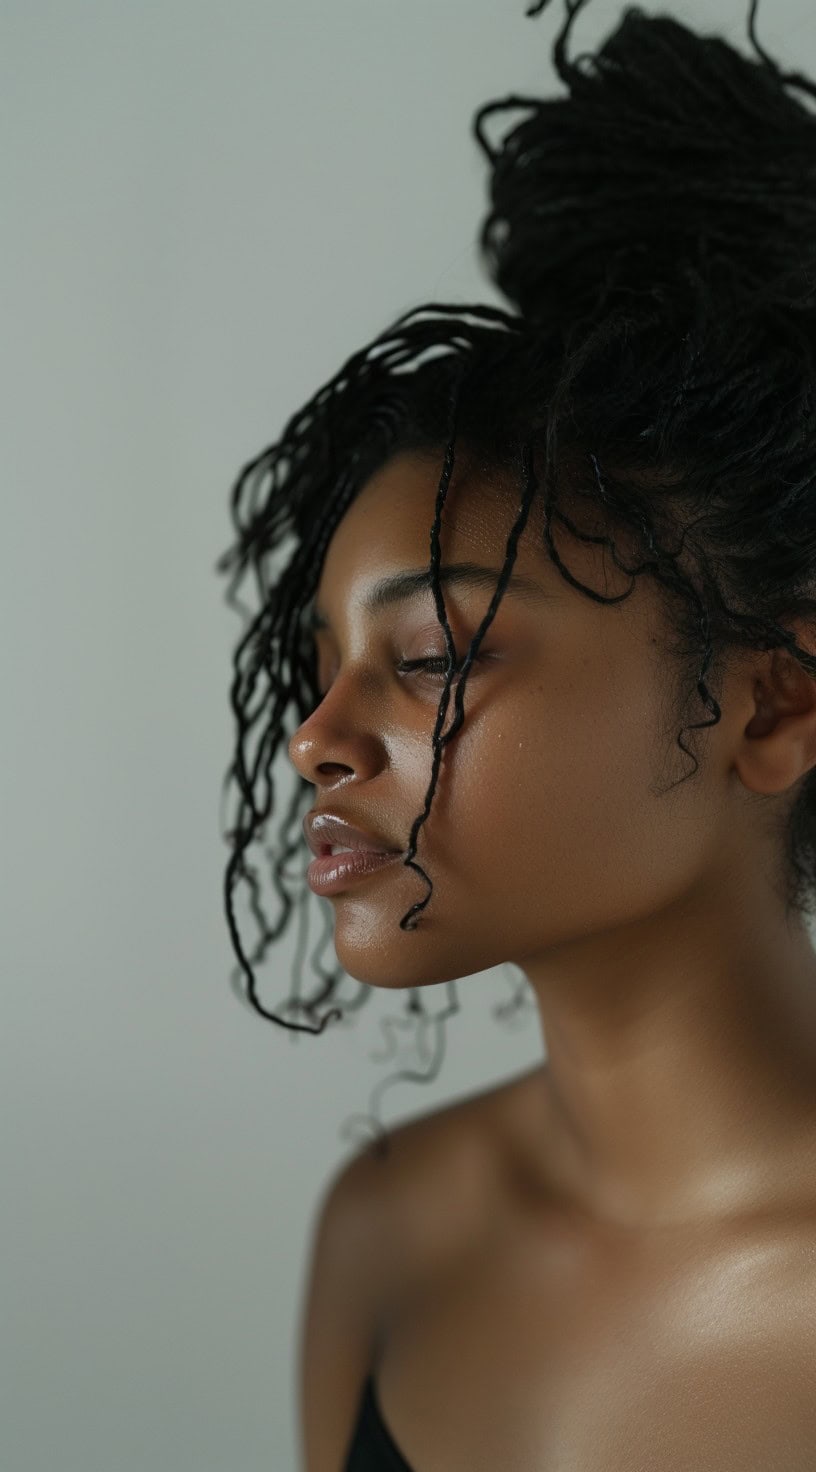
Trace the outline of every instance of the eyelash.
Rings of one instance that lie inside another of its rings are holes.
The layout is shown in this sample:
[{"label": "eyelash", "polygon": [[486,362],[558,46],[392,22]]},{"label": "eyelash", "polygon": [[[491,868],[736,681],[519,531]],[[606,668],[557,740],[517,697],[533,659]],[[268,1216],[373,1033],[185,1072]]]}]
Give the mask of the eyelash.
[{"label": "eyelash", "polygon": [[[424,659],[408,661],[403,660],[398,662],[395,667],[398,674],[412,673],[420,668],[428,673],[429,667],[437,667],[435,674],[444,678],[447,664],[447,657],[431,657]],[[478,653],[474,656],[473,664],[478,664],[484,662],[492,657],[489,653],[485,654]],[[453,667],[455,676],[459,673],[463,661]],[[324,699],[327,692],[320,692],[320,699]],[[429,673],[428,677],[433,680],[434,675]]]},{"label": "eyelash", "polygon": [[[447,666],[447,657],[435,657],[425,659],[409,661],[402,661],[396,666],[398,673],[409,673],[416,669],[423,669],[427,671],[430,667],[437,666],[437,672],[444,677]],[[482,662],[487,656],[477,653],[474,657],[473,663]],[[456,675],[461,668],[463,661],[453,667]]]}]

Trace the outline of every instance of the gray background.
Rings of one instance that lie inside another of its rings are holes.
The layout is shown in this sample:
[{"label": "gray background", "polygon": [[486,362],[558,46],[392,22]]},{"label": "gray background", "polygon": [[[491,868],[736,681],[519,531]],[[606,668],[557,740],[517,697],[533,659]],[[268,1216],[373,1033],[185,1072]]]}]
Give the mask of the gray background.
[{"label": "gray background", "polygon": [[[504,303],[479,276],[473,240],[485,206],[486,166],[468,131],[475,107],[508,91],[563,94],[548,57],[564,5],[527,20],[524,0],[288,0],[166,0],[129,4],[6,0],[1,9],[3,367],[2,404],[2,930],[4,993],[0,1094],[2,1209],[0,1466],[18,1472],[295,1472],[299,1454],[294,1351],[315,1201],[344,1150],[337,1129],[388,1072],[381,1021],[400,999],[376,994],[353,1027],[300,1041],[241,1005],[228,983],[234,962],[223,912],[219,793],[233,741],[230,656],[240,628],[212,566],[233,535],[226,508],[233,478],[349,355],[401,313],[424,301]],[[452,1023],[440,1079],[426,1089],[403,1083],[384,1096],[383,1115],[392,1124],[527,1068],[543,1050],[536,1015],[514,1034],[495,1024],[490,1010],[511,993],[501,967],[460,984],[462,1014]],[[807,0],[764,0],[759,36],[781,63],[816,71],[816,23]],[[746,0],[670,5],[677,18],[719,32],[747,53]],[[572,53],[595,44],[616,24],[623,6],[596,0],[575,30]],[[258,977],[267,1005],[287,995],[294,931]]]}]

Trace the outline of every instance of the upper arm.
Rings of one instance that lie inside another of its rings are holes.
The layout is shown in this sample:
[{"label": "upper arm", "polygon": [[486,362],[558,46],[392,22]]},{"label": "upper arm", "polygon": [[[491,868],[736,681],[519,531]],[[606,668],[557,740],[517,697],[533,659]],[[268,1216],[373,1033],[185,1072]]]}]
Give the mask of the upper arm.
[{"label": "upper arm", "polygon": [[299,1387],[303,1472],[341,1472],[356,1420],[364,1381],[372,1364],[384,1284],[385,1258],[383,1243],[387,1235],[381,1229],[384,1163],[362,1153],[340,1168],[323,1193],[312,1232],[300,1334],[299,1357]]}]

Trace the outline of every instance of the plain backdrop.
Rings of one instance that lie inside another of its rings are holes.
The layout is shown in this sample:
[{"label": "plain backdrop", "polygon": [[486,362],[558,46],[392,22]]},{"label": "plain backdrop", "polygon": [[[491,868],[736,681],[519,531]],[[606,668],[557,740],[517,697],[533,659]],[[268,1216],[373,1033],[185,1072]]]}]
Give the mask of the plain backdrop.
[{"label": "plain backdrop", "polygon": [[[510,91],[563,95],[548,54],[565,7],[557,0],[536,20],[524,17],[525,0],[133,0],[108,3],[3,0],[0,10],[2,261],[2,883],[3,1008],[0,1115],[2,1217],[0,1467],[21,1472],[299,1472],[295,1348],[316,1198],[345,1150],[337,1129],[388,1072],[381,1021],[401,998],[374,994],[354,1025],[300,1041],[249,1009],[229,982],[235,963],[223,910],[220,788],[235,736],[228,696],[232,648],[242,629],[213,565],[233,536],[227,503],[234,478],[349,356],[400,314],[425,301],[504,303],[481,276],[474,241],[486,204],[486,164],[469,131],[476,107]],[[462,981],[440,1076],[432,1085],[399,1084],[383,1100],[384,1119],[393,1124],[522,1071],[543,1054],[537,1015],[508,1032],[491,1015],[511,989],[499,967]],[[764,0],[758,33],[781,63],[816,71],[816,23],[808,0]],[[689,24],[717,31],[747,53],[747,0],[667,6]],[[619,21],[622,5],[596,0],[574,30],[572,53],[596,45]],[[267,1005],[285,998],[295,942],[294,927],[258,974]]]}]

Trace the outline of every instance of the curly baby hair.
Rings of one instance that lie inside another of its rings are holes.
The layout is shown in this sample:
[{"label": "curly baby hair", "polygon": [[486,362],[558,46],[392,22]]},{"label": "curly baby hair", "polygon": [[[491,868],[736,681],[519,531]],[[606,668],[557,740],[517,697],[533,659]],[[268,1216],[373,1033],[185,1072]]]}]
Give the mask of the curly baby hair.
[{"label": "curly baby hair", "polygon": [[[433,897],[433,879],[414,857],[435,793],[443,753],[464,722],[468,674],[505,591],[532,505],[540,497],[544,547],[563,580],[596,603],[620,603],[644,575],[655,583],[667,621],[661,645],[671,677],[666,738],[694,763],[669,789],[695,775],[700,761],[682,736],[718,724],[722,676],[739,651],[783,649],[812,677],[816,658],[797,642],[792,626],[810,627],[816,608],[816,517],[814,363],[816,348],[816,119],[789,88],[816,95],[814,81],[779,68],[755,38],[757,0],[751,2],[747,33],[760,61],[745,58],[717,35],[698,35],[673,19],[630,7],[598,52],[567,59],[569,33],[586,0],[566,0],[566,18],[554,41],[551,60],[570,95],[543,99],[512,94],[484,104],[473,117],[473,136],[490,162],[490,207],[478,236],[482,263],[514,312],[481,305],[425,304],[400,317],[342,367],[286,425],[280,439],[243,467],[230,496],[236,539],[215,566],[230,577],[226,600],[245,620],[230,687],[238,739],[224,785],[238,790],[223,892],[230,935],[252,1008],[297,1036],[352,1015],[372,994],[362,982],[355,998],[337,1006],[343,970],[319,965],[333,918],[311,956],[318,987],[301,996],[307,900],[303,814],[315,790],[300,774],[268,862],[282,912],[270,928],[247,850],[263,840],[275,806],[272,768],[279,746],[320,702],[311,615],[313,598],[332,534],[365,482],[398,453],[411,452],[439,473],[428,572],[448,658],[433,731],[426,799],[412,826],[403,861],[427,890],[398,921],[408,946]],[[440,524],[456,456],[518,507],[494,594],[461,662],[457,661],[440,580]],[[816,770],[809,770],[794,789],[779,836],[778,883],[788,911],[816,911]],[[286,929],[294,902],[302,920],[292,995],[274,1011],[261,1005],[252,968]],[[582,542],[603,546],[631,581],[625,594],[607,598],[575,577],[554,543],[557,526]],[[445,1007],[431,1020],[415,986],[405,1003],[418,1033],[432,1020],[437,1040],[429,1072],[401,1071],[380,1084],[437,1077],[446,1020],[459,1010],[454,980]],[[236,923],[233,892],[240,879],[247,885],[260,940],[248,956]],[[524,115],[495,146],[484,133],[490,113],[521,110]],[[239,605],[234,593],[251,564],[258,590],[257,612]],[[525,15],[540,16],[550,0],[538,0]]]}]

